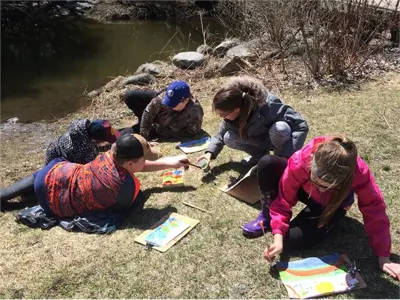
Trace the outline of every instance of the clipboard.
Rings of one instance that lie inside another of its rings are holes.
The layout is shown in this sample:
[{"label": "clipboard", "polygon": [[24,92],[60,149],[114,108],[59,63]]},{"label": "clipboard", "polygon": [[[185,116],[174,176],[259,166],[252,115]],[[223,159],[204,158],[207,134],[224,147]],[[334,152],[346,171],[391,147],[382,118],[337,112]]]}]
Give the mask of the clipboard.
[{"label": "clipboard", "polygon": [[220,190],[238,199],[246,202],[250,204],[256,203],[261,199],[261,194],[259,188],[257,179],[256,170],[257,166],[254,166],[242,177],[232,184],[226,185],[220,188]]},{"label": "clipboard", "polygon": [[161,252],[165,252],[168,250],[175,244],[180,240],[199,223],[199,220],[193,219],[189,217],[175,213],[172,213],[165,216],[153,225],[150,229],[146,230],[141,234],[134,239],[134,241],[145,246],[146,246],[147,243],[146,243],[145,239],[149,233],[150,233],[156,228],[169,218],[174,217],[191,226],[188,227],[188,228],[181,233],[168,243],[162,247],[152,246],[151,249],[154,249]]}]

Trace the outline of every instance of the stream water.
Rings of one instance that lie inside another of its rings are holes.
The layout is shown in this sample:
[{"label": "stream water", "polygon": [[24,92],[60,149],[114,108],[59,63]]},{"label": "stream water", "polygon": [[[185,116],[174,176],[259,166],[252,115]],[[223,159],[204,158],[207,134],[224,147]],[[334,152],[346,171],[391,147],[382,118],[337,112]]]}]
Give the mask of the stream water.
[{"label": "stream water", "polygon": [[[125,23],[102,24],[92,21],[56,21],[46,24],[34,24],[26,26],[14,34],[1,34],[1,123],[12,117],[18,117],[20,123],[34,122],[43,120],[50,121],[76,110],[88,103],[82,95],[85,91],[90,91],[103,85],[115,76],[134,73],[139,65],[159,59],[167,61],[172,54],[182,51],[194,50],[203,43],[203,37],[200,22],[196,21],[180,25],[154,21],[136,21]],[[205,20],[203,28],[208,28],[212,40],[217,41],[223,38],[222,27],[212,21]]]}]

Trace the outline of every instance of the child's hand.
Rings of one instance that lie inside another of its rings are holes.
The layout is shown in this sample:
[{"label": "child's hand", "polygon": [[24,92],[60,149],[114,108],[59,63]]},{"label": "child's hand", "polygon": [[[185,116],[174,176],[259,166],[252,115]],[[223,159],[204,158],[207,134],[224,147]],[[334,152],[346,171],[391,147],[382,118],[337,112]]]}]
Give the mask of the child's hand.
[{"label": "child's hand", "polygon": [[400,264],[396,263],[390,261],[389,257],[378,257],[379,267],[385,272],[391,276],[399,280],[400,280]]},{"label": "child's hand", "polygon": [[274,237],[274,241],[272,245],[268,246],[267,247],[264,252],[264,257],[268,262],[272,262],[275,258],[275,256],[280,254],[283,250],[283,236],[280,234],[275,234]]}]

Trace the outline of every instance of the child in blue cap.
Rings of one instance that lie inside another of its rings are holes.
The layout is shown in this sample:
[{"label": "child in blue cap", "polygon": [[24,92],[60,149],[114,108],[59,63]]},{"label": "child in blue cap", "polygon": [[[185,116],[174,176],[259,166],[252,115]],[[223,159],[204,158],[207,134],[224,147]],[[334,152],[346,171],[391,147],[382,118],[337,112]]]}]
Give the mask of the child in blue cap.
[{"label": "child in blue cap", "polygon": [[197,135],[201,130],[204,112],[198,100],[193,98],[189,86],[186,82],[177,80],[171,83],[166,89],[159,92],[151,91],[143,91],[133,90],[126,93],[124,98],[125,102],[138,118],[138,123],[131,128],[122,129],[121,134],[131,133],[133,132],[138,133],[147,139],[152,139],[157,137],[170,138],[174,138],[191,137]]}]

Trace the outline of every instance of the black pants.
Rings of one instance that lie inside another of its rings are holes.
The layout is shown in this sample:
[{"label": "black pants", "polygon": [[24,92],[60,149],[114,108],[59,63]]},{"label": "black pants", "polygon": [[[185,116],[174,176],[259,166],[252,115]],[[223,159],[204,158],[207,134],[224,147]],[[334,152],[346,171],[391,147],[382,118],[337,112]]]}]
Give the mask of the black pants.
[{"label": "black pants", "polygon": [[[345,216],[346,212],[343,208],[339,208],[334,214],[328,224],[320,228],[318,226],[319,219],[324,209],[321,205],[311,198],[308,195],[302,188],[300,188],[297,195],[299,201],[307,205],[290,223],[290,227],[288,232],[284,238],[284,248],[289,249],[303,249],[312,247],[323,240],[338,224],[341,219]],[[279,181],[287,165],[287,159],[271,155],[267,155],[260,159],[257,167],[258,173],[258,183],[261,191],[278,193]],[[348,197],[354,197],[354,193],[350,193]]]},{"label": "black pants", "polygon": [[127,91],[124,97],[124,100],[126,104],[133,112],[138,119],[138,123],[131,127],[120,129],[121,135],[127,134],[138,133],[140,132],[140,124],[143,113],[147,106],[151,101],[154,98],[160,93],[159,91],[145,90],[130,90],[132,91]]},{"label": "black pants", "polygon": [[0,189],[0,196],[1,210],[7,209],[8,205],[7,201],[19,196],[22,196],[24,201],[34,202],[35,200],[37,203],[37,198],[34,189],[34,176],[30,175],[5,188]]}]

